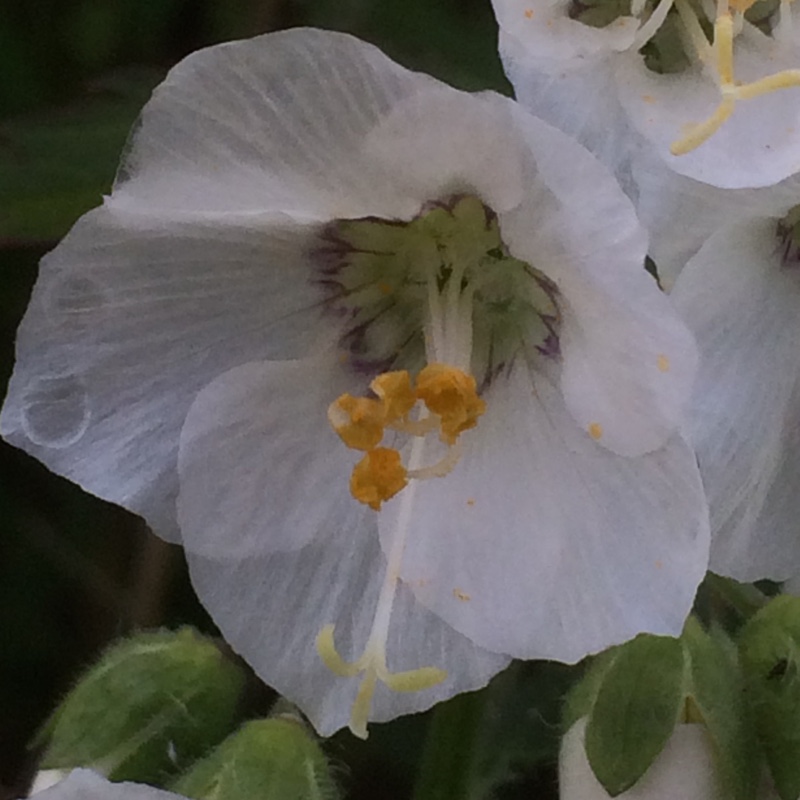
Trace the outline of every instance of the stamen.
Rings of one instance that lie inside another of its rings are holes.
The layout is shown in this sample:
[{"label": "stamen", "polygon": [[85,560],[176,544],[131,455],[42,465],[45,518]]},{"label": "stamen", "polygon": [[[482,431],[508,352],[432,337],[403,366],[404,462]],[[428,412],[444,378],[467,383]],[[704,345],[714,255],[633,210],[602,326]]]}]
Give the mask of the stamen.
[{"label": "stamen", "polygon": [[383,436],[386,415],[384,403],[367,398],[358,398],[348,394],[343,394],[328,407],[328,417],[330,424],[346,445],[354,449],[367,451],[377,446],[380,442]]},{"label": "stamen", "polygon": [[[711,137],[733,113],[737,101],[757,97],[780,89],[800,86],[800,70],[787,70],[738,86],[735,81],[733,52],[734,36],[734,22],[730,12],[728,0],[718,0],[717,13],[714,28],[714,43],[712,51],[722,96],[719,104],[711,116],[703,122],[690,127],[685,136],[672,144],[669,151],[675,156],[683,155],[697,148]],[[703,43],[698,43],[692,24],[699,27],[695,17],[694,23],[688,22],[687,13],[691,13],[687,0],[674,0],[702,60],[708,46],[703,35]],[[730,0],[730,4],[741,13],[752,5],[752,0]]]},{"label": "stamen", "polygon": [[486,411],[486,404],[477,394],[477,389],[474,377],[463,371],[440,363],[426,365],[417,378],[417,395],[425,403],[429,410],[441,417],[441,439],[452,446],[461,433],[476,426],[478,418]]},{"label": "stamen", "polygon": [[385,424],[389,425],[399,420],[404,420],[415,404],[417,399],[412,388],[410,376],[406,370],[384,373],[379,375],[370,383],[370,387],[383,403],[385,418]]},{"label": "stamen", "polygon": [[380,510],[382,502],[389,500],[407,486],[408,482],[407,472],[401,461],[400,453],[393,448],[378,447],[369,451],[355,466],[351,474],[350,489],[353,497],[376,511]]},{"label": "stamen", "polygon": [[[333,624],[323,627],[316,639],[317,650],[322,660],[334,673],[343,677],[350,677],[364,673],[351,713],[349,727],[353,733],[363,739],[367,738],[367,723],[373,695],[378,679],[393,691],[419,691],[436,685],[447,678],[447,671],[433,667],[426,667],[394,673],[390,673],[386,665],[386,649],[390,619],[409,528],[416,484],[412,484],[407,493],[402,497],[383,582],[378,599],[370,635],[363,653],[355,662],[345,662],[335,648]],[[414,441],[410,458],[411,470],[419,469],[423,459],[425,440],[420,438]]]}]

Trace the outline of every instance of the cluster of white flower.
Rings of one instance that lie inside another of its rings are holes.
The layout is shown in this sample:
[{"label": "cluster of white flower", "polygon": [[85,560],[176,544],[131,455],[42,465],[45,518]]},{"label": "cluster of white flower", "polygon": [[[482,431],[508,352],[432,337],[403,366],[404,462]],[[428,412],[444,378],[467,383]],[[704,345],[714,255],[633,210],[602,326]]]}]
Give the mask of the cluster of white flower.
[{"label": "cluster of white flower", "polygon": [[[302,708],[322,735],[415,711],[485,683],[514,657],[575,661],[644,632],[678,635],[707,568],[746,580],[799,574],[800,388],[800,77],[790,1],[705,0],[495,0],[501,50],[518,102],[490,92],[466,94],[394,64],[377,49],[346,35],[300,28],[199,51],[174,68],[142,111],[112,193],[46,257],[18,336],[16,367],[2,414],[2,436],[90,491],[143,515],[157,533],[184,546],[196,592],[228,640],[264,680]],[[648,254],[661,270],[668,295],[644,269]]]}]

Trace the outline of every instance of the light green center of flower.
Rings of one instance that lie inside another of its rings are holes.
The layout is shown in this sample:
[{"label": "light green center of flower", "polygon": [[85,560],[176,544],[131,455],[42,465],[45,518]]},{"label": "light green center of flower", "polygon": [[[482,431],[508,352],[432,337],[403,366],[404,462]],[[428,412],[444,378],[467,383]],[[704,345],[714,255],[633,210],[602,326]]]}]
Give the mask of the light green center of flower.
[{"label": "light green center of flower", "polygon": [[[435,360],[457,365],[474,374],[482,386],[522,348],[550,355],[558,354],[557,328],[559,317],[554,284],[529,264],[510,255],[501,238],[497,217],[475,196],[460,196],[425,207],[415,218],[407,222],[371,218],[335,221],[325,232],[325,245],[318,251],[328,263],[323,284],[330,290],[329,305],[348,319],[343,343],[355,366],[368,374],[396,369],[419,370],[429,361],[432,342]],[[438,329],[456,304],[469,315],[470,341],[461,342],[459,354],[437,352]]]}]

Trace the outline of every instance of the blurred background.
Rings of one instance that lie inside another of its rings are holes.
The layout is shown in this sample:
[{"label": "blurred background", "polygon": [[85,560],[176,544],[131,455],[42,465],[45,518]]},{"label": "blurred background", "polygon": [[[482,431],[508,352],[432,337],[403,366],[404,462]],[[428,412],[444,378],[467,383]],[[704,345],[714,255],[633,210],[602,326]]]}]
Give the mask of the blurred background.
[{"label": "blurred background", "polygon": [[[496,29],[489,0],[5,0],[0,9],[0,379],[3,390],[12,369],[14,334],[35,280],[38,260],[110,189],[119,153],[139,109],[170,66],[192,51],[215,43],[297,25],[310,25],[347,31],[376,44],[401,64],[432,74],[460,88],[508,90],[496,52]],[[36,762],[28,742],[76,678],[112,639],[138,629],[190,623],[213,635],[215,629],[192,594],[180,551],[153,537],[138,518],[86,494],[11,447],[0,442],[0,800],[20,795]],[[367,744],[341,733],[328,744],[350,798],[410,798],[421,759],[473,760],[485,774],[485,797],[555,797],[555,756],[559,697],[572,678],[570,669],[550,663],[518,666],[496,680],[489,696],[488,726],[477,741],[451,740],[439,733],[435,752],[426,741],[432,714],[418,715],[373,728]],[[445,713],[457,720],[475,712],[475,697],[456,699]],[[262,713],[272,698],[263,691],[255,691],[252,713]]]}]

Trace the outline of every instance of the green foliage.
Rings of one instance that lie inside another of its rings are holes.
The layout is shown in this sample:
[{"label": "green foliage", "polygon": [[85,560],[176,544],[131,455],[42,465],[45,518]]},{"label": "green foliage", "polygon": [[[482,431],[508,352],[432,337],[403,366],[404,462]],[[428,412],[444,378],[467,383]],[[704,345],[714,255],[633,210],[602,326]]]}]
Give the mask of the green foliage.
[{"label": "green foliage", "polygon": [[0,241],[41,241],[54,240],[64,235],[79,215],[100,204],[103,194],[109,191],[119,158],[130,127],[161,74],[150,70],[132,70],[104,81],[90,98],[63,110],[19,118],[0,125]]},{"label": "green foliage", "polygon": [[739,639],[739,652],[758,732],[778,793],[783,800],[795,800],[800,794],[800,689],[800,597],[781,596],[774,599],[753,617],[743,629]]},{"label": "green foliage", "polygon": [[192,629],[185,628],[175,633],[165,631],[141,634],[113,645],[71,691],[39,735],[39,742],[47,742],[41,765],[42,769],[67,769],[80,766],[90,767],[117,781],[129,780],[159,784],[168,776],[184,769],[230,732],[243,686],[243,677],[239,668],[224,657],[214,643],[197,635]]},{"label": "green foliage", "polygon": [[285,716],[248,722],[223,742],[209,755],[195,764],[173,784],[172,791],[195,800],[326,800],[333,800],[339,795],[325,756],[312,734],[295,718]]},{"label": "green foliage", "polygon": [[754,729],[745,700],[743,681],[734,646],[722,631],[716,629],[712,634],[706,633],[695,619],[690,618],[687,622],[682,638],[689,665],[689,683],[687,690],[693,709],[699,716],[713,742],[717,768],[727,796],[735,800],[746,800],[755,796],[761,763],[758,752]]},{"label": "green foliage", "polygon": [[588,717],[585,740],[586,753],[596,777],[612,797],[633,786],[646,772],[665,746],[678,722],[703,724],[711,740],[720,782],[727,796],[733,800],[751,800],[755,795],[761,762],[744,693],[744,684],[734,646],[721,630],[708,634],[695,618],[690,618],[680,639],[642,635],[599,656],[582,682],[573,690],[566,704],[565,721],[569,727],[582,717]]},{"label": "green foliage", "polygon": [[600,685],[587,726],[585,743],[588,759],[596,776],[611,796],[615,796],[628,789],[643,775],[666,744],[681,713],[684,701],[685,665],[683,649],[679,641],[673,638],[640,635],[626,645],[619,648]]}]

